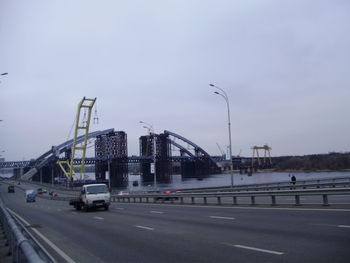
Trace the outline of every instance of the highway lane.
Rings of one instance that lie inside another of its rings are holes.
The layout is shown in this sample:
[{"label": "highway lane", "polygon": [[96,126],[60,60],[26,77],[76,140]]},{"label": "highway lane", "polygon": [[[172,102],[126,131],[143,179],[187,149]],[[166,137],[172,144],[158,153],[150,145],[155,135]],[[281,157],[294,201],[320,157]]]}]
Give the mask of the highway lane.
[{"label": "highway lane", "polygon": [[350,210],[310,210],[288,209],[232,208],[213,206],[186,206],[154,204],[112,204],[110,211],[76,212],[66,202],[49,200],[38,198],[36,203],[25,203],[23,191],[17,190],[15,194],[7,193],[5,186],[1,186],[1,196],[8,207],[25,219],[76,262],[233,262],[347,262],[350,257],[348,249],[350,242]]}]

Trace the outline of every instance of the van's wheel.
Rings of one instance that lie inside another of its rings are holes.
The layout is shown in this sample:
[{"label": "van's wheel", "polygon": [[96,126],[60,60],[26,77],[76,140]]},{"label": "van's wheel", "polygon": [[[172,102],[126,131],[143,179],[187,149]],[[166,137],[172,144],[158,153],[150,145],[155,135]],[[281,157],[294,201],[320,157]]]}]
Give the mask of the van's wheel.
[{"label": "van's wheel", "polygon": [[89,211],[89,207],[88,206],[84,206],[84,211],[87,212]]},{"label": "van's wheel", "polygon": [[81,210],[81,205],[76,205],[75,209],[76,207],[76,210]]},{"label": "van's wheel", "polygon": [[105,207],[106,212],[108,209],[109,211],[109,206],[107,204]]}]

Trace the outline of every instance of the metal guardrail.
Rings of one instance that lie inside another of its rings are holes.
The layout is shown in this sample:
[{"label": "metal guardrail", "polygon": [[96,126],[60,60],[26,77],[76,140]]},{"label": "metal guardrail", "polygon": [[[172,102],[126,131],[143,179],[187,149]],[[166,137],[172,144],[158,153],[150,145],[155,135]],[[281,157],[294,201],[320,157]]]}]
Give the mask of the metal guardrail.
[{"label": "metal guardrail", "polygon": [[[277,190],[290,189],[291,186],[296,189],[319,188],[350,187],[350,177],[340,177],[334,178],[330,177],[326,177],[326,178],[306,180],[298,180],[295,185],[289,181],[254,184],[234,185],[233,189],[229,186],[210,187],[200,188],[193,188],[179,189],[183,192],[216,192],[239,191],[246,191],[273,190]],[[61,185],[37,182],[35,181],[18,180],[16,181],[27,183],[34,184],[40,187],[44,187],[55,191],[59,190],[67,194],[76,195],[79,193],[80,187],[72,189]],[[157,191],[138,191],[133,193],[145,194],[150,193],[160,193]]]},{"label": "metal guardrail", "polygon": [[304,189],[298,190],[294,189],[290,190],[280,190],[260,191],[238,192],[227,192],[205,193],[186,193],[164,194],[140,194],[121,196],[112,196],[112,202],[126,202],[130,203],[131,201],[142,203],[144,202],[149,203],[151,199],[155,203],[160,200],[162,202],[169,200],[171,203],[184,204],[198,204],[198,199],[202,200],[201,204],[206,205],[208,204],[208,199],[215,199],[217,205],[223,205],[222,199],[230,198],[233,203],[224,203],[227,204],[238,205],[237,197],[246,197],[250,198],[250,205],[256,205],[256,197],[270,197],[272,206],[278,205],[276,197],[286,196],[290,196],[294,197],[296,207],[301,205],[300,196],[321,196],[320,203],[324,206],[329,206],[328,197],[330,195],[350,195],[350,188],[330,188],[326,189]]},{"label": "metal guardrail", "polygon": [[37,244],[35,240],[32,239],[30,234],[24,228],[7,210],[0,199],[0,220],[4,228],[5,234],[9,248],[9,254],[12,255],[12,262],[18,263],[22,263],[26,262],[31,263],[55,263],[51,256],[46,253],[46,251],[42,251],[41,246]]}]

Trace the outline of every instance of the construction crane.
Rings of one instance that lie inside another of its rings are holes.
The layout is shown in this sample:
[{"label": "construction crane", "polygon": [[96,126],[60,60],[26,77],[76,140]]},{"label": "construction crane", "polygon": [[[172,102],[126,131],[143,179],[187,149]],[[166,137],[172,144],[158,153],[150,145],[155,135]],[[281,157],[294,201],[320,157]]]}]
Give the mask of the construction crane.
[{"label": "construction crane", "polygon": [[219,144],[220,143],[216,143],[219,150],[221,154],[221,156],[225,156],[225,154],[223,150],[221,148]]},{"label": "construction crane", "polygon": [[[60,167],[64,173],[67,178],[71,181],[75,174],[75,170],[79,168],[80,174],[84,174],[85,164],[85,160],[88,141],[89,128],[90,124],[91,116],[92,109],[95,103],[96,99],[97,98],[91,99],[84,97],[83,98],[78,105],[76,118],[75,127],[72,150],[71,155],[71,159],[62,161],[58,159],[57,163]],[[80,145],[76,142],[79,135],[79,131],[83,131],[84,137],[84,141]],[[77,155],[77,153],[81,153],[81,165],[74,165],[74,160]],[[80,119],[82,121],[80,124]]]},{"label": "construction crane", "polygon": [[263,146],[253,146],[251,149],[253,150],[252,163],[252,167],[254,167],[255,159],[255,152],[257,156],[258,166],[260,167],[261,165],[259,153],[259,150],[264,150],[264,154],[263,163],[264,166],[269,165],[271,166],[272,164],[271,156],[270,152],[271,148],[266,144]]}]

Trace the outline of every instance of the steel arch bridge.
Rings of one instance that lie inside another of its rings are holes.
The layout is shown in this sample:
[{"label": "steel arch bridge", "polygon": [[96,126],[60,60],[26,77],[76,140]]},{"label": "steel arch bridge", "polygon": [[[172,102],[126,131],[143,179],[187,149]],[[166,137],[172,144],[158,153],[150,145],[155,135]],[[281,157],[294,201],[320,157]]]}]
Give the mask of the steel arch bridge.
[{"label": "steel arch bridge", "polygon": [[[217,157],[212,157],[202,148],[188,139],[176,133],[166,130],[162,133],[167,137],[167,143],[180,152],[180,156],[169,156],[168,161],[173,162],[179,162],[184,166],[191,164],[196,166],[196,169],[201,169],[202,173],[217,173],[222,172],[215,162],[220,161]],[[0,168],[26,168],[30,169],[20,178],[30,180],[40,169],[57,160],[59,155],[69,150],[73,144],[73,140],[69,140],[57,146],[53,146],[50,150],[46,152],[34,160],[26,161],[22,161],[4,162],[0,163]],[[123,161],[130,163],[151,163],[153,160],[152,156],[130,156]],[[107,129],[107,130],[91,132],[87,138],[91,139],[101,135],[107,134],[114,131],[114,129]],[[85,164],[92,165],[99,161],[106,161],[107,157],[98,157],[85,159]],[[81,159],[74,159],[74,164],[81,164]],[[78,137],[78,142],[83,141],[84,136]],[[182,145],[186,143],[186,147]],[[155,135],[159,137],[159,134]],[[208,172],[204,172],[205,169]]]}]

